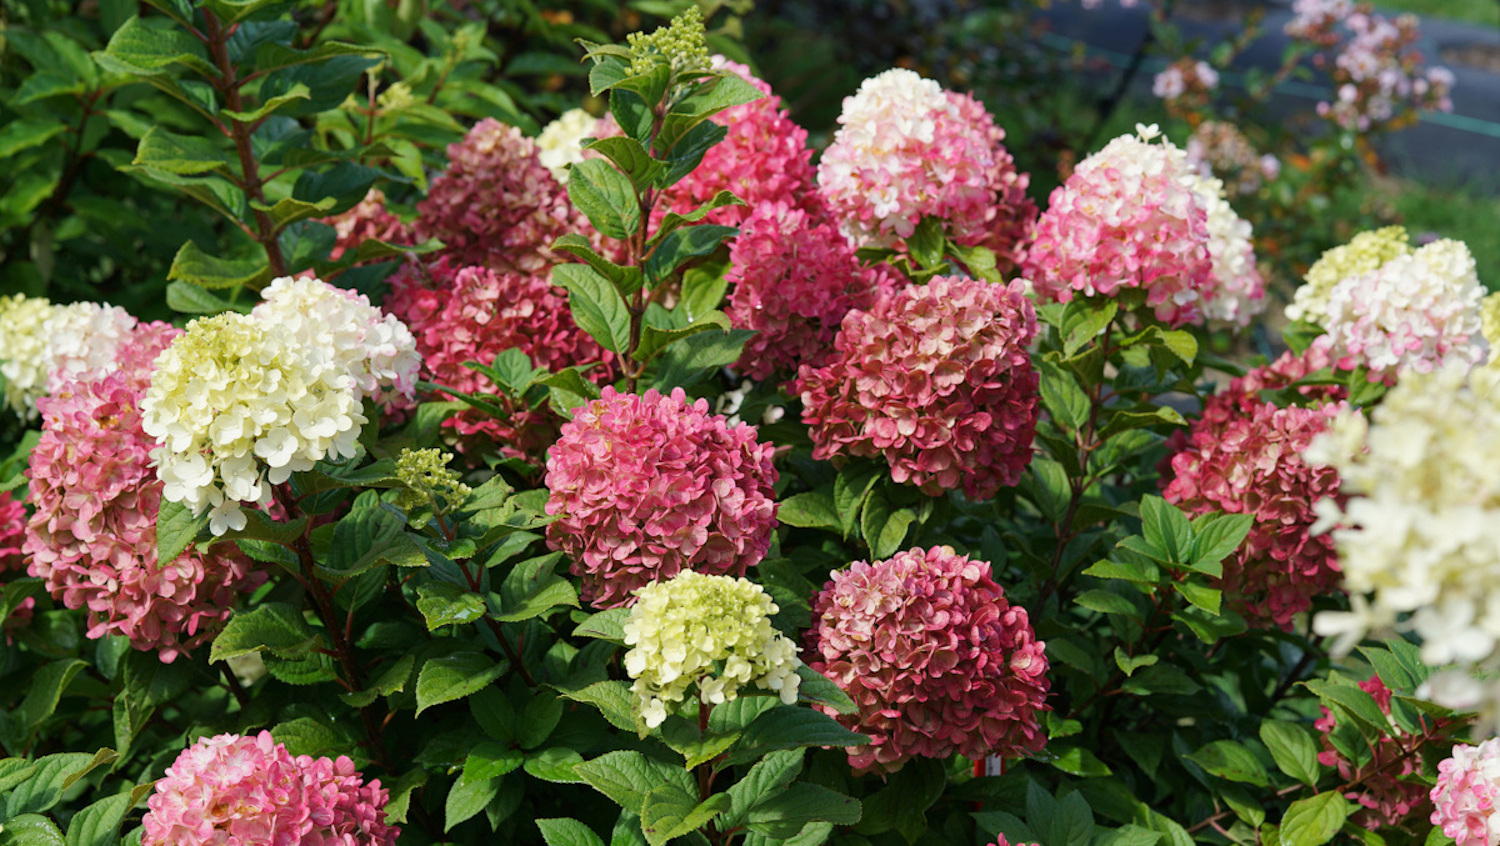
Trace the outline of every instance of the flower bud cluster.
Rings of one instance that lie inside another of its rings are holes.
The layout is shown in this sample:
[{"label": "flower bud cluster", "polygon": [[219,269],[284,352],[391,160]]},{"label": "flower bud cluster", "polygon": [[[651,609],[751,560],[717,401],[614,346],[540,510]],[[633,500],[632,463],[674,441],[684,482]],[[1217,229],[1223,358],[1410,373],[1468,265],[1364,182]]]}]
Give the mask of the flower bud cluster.
[{"label": "flower bud cluster", "polygon": [[636,601],[624,626],[625,644],[631,648],[624,658],[626,671],[635,681],[632,687],[647,728],[658,727],[677,704],[684,701],[690,687],[697,686],[701,702],[712,705],[736,699],[740,689],[752,684],[778,693],[785,704],[795,704],[800,683],[796,670],[801,665],[795,644],[775,630],[769,620],[780,610],[760,586],[746,579],[685,570],[669,579],[652,583],[636,591]]},{"label": "flower bud cluster", "polygon": [[446,466],[453,460],[453,455],[437,449],[427,449],[413,450],[404,447],[397,458],[397,478],[405,488],[397,504],[409,508],[432,504],[439,498],[450,504],[456,503],[471,494],[471,489],[461,481],[460,474]]}]

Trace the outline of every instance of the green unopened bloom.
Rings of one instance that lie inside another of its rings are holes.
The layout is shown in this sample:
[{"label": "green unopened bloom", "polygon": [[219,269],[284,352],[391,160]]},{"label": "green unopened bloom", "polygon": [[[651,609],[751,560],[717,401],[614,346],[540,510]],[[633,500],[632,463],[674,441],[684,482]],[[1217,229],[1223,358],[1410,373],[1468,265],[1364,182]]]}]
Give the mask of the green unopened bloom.
[{"label": "green unopened bloom", "polygon": [[761,587],[747,579],[703,574],[687,570],[668,580],[654,583],[637,590],[638,601],[624,626],[625,643],[633,647],[625,656],[625,669],[635,681],[633,688],[645,726],[653,728],[665,721],[669,707],[685,700],[688,689],[696,684],[703,703],[717,704],[737,698],[739,689],[754,682],[761,689],[776,691],[786,705],[795,703],[800,682],[795,669],[801,665],[795,644],[772,628],[770,619],[779,609]]},{"label": "green unopened bloom", "polygon": [[423,449],[419,450],[403,449],[397,459],[397,478],[406,488],[399,496],[398,505],[408,509],[424,505],[434,504],[439,496],[451,503],[468,495],[472,490],[460,481],[460,474],[446,466],[453,458],[453,454],[436,449]]},{"label": "green unopened bloom", "polygon": [[694,5],[672,20],[669,26],[660,28],[650,34],[632,33],[627,38],[631,55],[631,71],[633,75],[647,73],[660,64],[668,64],[673,74],[707,70],[709,66],[709,55],[706,44],[706,36],[701,11]]}]

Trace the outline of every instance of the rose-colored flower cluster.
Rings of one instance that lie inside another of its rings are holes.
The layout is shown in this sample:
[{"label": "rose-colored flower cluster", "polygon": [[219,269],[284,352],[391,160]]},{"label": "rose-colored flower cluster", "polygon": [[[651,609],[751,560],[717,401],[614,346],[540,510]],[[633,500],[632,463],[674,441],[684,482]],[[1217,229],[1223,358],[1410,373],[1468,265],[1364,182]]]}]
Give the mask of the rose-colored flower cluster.
[{"label": "rose-colored flower cluster", "polygon": [[687,569],[707,574],[740,576],[764,557],[777,521],[773,487],[779,476],[772,463],[773,444],[757,442],[755,428],[744,424],[731,427],[701,399],[689,404],[680,387],[666,397],[651,389],[643,396],[619,393],[606,386],[601,398],[579,408],[548,455],[546,484],[551,493],[545,511],[561,518],[547,527],[548,544],[572,557],[572,574],[582,577],[582,597],[600,609],[634,604],[634,590]]},{"label": "rose-colored flower cluster", "polygon": [[[1370,746],[1372,759],[1357,767],[1336,750],[1329,737],[1337,722],[1336,717],[1324,706],[1321,717],[1313,725],[1323,735],[1318,760],[1323,766],[1335,767],[1345,782],[1360,780],[1357,788],[1345,793],[1346,798],[1363,807],[1350,815],[1350,821],[1371,830],[1397,824],[1415,812],[1421,811],[1428,800],[1428,791],[1422,784],[1405,781],[1401,777],[1421,773],[1421,756],[1407,754],[1396,737],[1383,736]],[[1392,693],[1377,675],[1357,685],[1372,697],[1382,713],[1390,717]],[[1449,721],[1439,720],[1435,728],[1439,730],[1446,728]],[[1400,732],[1392,722],[1391,731]],[[1423,716],[1424,723],[1434,718]]]},{"label": "rose-colored flower cluster", "polygon": [[[428,265],[410,264],[393,276],[386,306],[410,328],[429,380],[468,393],[498,391],[485,376],[463,365],[466,360],[489,364],[503,350],[516,348],[529,357],[533,366],[556,371],[571,366],[598,362],[607,365],[589,370],[590,377],[602,382],[611,379],[613,354],[601,348],[572,321],[566,295],[543,277],[461,264],[446,258]],[[497,419],[475,409],[465,409],[444,423],[457,432],[459,451],[496,450],[503,456],[534,459],[555,439],[559,422],[548,408],[531,409],[524,403],[500,402],[511,414],[507,420]]]},{"label": "rose-colored flower cluster", "polygon": [[975,501],[993,496],[999,488],[1015,484],[1029,462],[1037,418],[1039,381],[1027,349],[1036,331],[1035,311],[1019,280],[1005,287],[963,277],[940,277],[880,299],[870,311],[850,311],[835,341],[836,353],[823,368],[801,367],[794,389],[804,404],[803,418],[810,429],[815,458],[828,459],[841,454],[886,458],[895,482],[914,484],[933,496],[960,487]]},{"label": "rose-colored flower cluster", "polygon": [[1316,112],[1346,130],[1368,131],[1399,128],[1414,122],[1420,109],[1453,110],[1449,95],[1456,78],[1446,67],[1424,67],[1424,57],[1415,47],[1421,36],[1418,17],[1407,14],[1391,19],[1373,12],[1371,4],[1340,0],[1297,0],[1293,7],[1294,17],[1285,27],[1286,34],[1308,42],[1323,51],[1314,55],[1314,65],[1330,71],[1337,98],[1319,103]]},{"label": "rose-colored flower cluster", "polygon": [[1434,809],[1429,820],[1458,846],[1490,846],[1500,841],[1500,738],[1491,738],[1475,746],[1463,744],[1454,747],[1450,757],[1439,764],[1437,781],[1430,794]]},{"label": "rose-colored flower cluster", "polygon": [[792,121],[779,96],[773,94],[768,84],[754,76],[747,66],[714,55],[710,62],[713,69],[734,71],[762,93],[765,97],[727,109],[709,118],[729,130],[725,138],[707,151],[700,165],[679,182],[663,191],[662,200],[656,207],[654,225],[667,211],[686,214],[726,189],[748,205],[715,210],[707,220],[716,224],[737,225],[762,203],[784,202],[806,211],[818,211],[821,204],[816,191],[811,149],[807,142],[807,131]]},{"label": "rose-colored flower cluster", "polygon": [[1314,343],[1325,347],[1338,369],[1350,370],[1367,365],[1370,380],[1393,384],[1399,374],[1408,370],[1427,374],[1450,359],[1475,363],[1484,357],[1480,308],[1485,292],[1477,278],[1474,257],[1462,242],[1445,239],[1424,246],[1413,253],[1395,256],[1371,272],[1347,277],[1331,288],[1321,323],[1328,332]]},{"label": "rose-colored flower cluster", "polygon": [[1027,253],[1023,272],[1043,300],[1067,302],[1079,294],[1113,296],[1121,288],[1142,288],[1158,319],[1173,325],[1203,322],[1202,300],[1211,295],[1214,280],[1206,201],[1197,191],[1185,155],[1167,140],[1153,143],[1159,134],[1155,127],[1137,126],[1138,135],[1122,135],[1082,162],[1064,184],[1053,191],[1037,226],[1036,239]]},{"label": "rose-colored flower cluster", "polygon": [[368,238],[396,244],[408,244],[416,240],[411,228],[387,209],[385,194],[378,188],[371,188],[364,199],[347,211],[323,221],[335,227],[336,243],[330,254],[330,259],[337,261],[348,250],[355,250]]},{"label": "rose-colored flower cluster", "polygon": [[445,253],[456,265],[476,265],[507,273],[538,273],[557,259],[550,246],[562,234],[580,231],[584,218],[573,209],[563,188],[541,162],[535,142],[514,128],[487,117],[474,126],[462,141],[448,146],[449,167],[432,181],[427,197],[419,203],[414,229],[420,238],[438,237],[446,244]]},{"label": "rose-colored flower cluster", "polygon": [[982,105],[970,95],[951,92],[909,70],[897,68],[865,80],[856,94],[844,100],[839,130],[818,163],[818,184],[834,216],[857,244],[901,247],[924,216],[941,218],[954,241],[965,246],[981,245],[995,251],[1005,269],[1019,262],[1021,250],[1034,225],[1035,206],[1024,194],[1030,178],[1016,171],[1012,157],[1002,144],[1005,134]]},{"label": "rose-colored flower cluster", "polygon": [[164,486],[152,468],[150,453],[156,442],[144,432],[140,404],[151,380],[150,361],[181,332],[159,322],[138,327],[130,344],[131,356],[118,368],[100,376],[64,383],[53,395],[37,401],[43,417],[42,436],[29,458],[30,497],[35,509],[27,527],[25,551],[30,558],[29,574],[44,579],[47,589],[68,607],[89,609],[89,638],[124,634],[138,650],[156,650],[165,663],[209,639],[229,616],[239,593],[253,589],[266,579],[232,544],[218,544],[205,553],[191,550],[163,566],[158,562],[155,524]]},{"label": "rose-colored flower cluster", "polygon": [[737,366],[752,379],[762,380],[781,372],[795,372],[799,365],[820,366],[832,351],[835,333],[848,311],[870,308],[881,293],[894,290],[901,282],[885,263],[863,268],[852,247],[829,221],[784,202],[769,202],[757,207],[741,226],[741,233],[730,243],[730,267],[725,279],[731,284],[727,313],[735,327],[757,331],[746,345]]},{"label": "rose-colored flower cluster", "polygon": [[1169,442],[1175,453],[1163,468],[1162,482],[1165,499],[1194,515],[1217,511],[1252,515],[1255,521],[1243,544],[1223,560],[1223,574],[1214,585],[1223,591],[1225,606],[1255,623],[1274,624],[1290,632],[1293,616],[1309,608],[1311,597],[1334,590],[1341,576],[1332,538],[1309,533],[1317,518],[1313,505],[1320,499],[1339,495],[1340,479],[1334,467],[1309,467],[1300,454],[1343,405],[1331,403],[1320,408],[1282,407],[1260,400],[1254,392],[1280,375],[1274,373],[1233,384],[1228,392],[1208,398],[1201,418]]},{"label": "rose-colored flower cluster", "polygon": [[225,734],[199,740],[181,753],[157,783],[143,819],[142,846],[197,846],[201,844],[298,844],[302,846],[394,846],[401,830],[384,823],[382,810],[390,797],[377,778],[366,784],[349,758],[293,756],[265,730],[253,737]]},{"label": "rose-colored flower cluster", "polygon": [[995,755],[1011,757],[1043,749],[1047,736],[1038,721],[1050,686],[1043,643],[1036,640],[1025,610],[1011,605],[993,579],[990,564],[959,555],[950,546],[906,551],[872,564],[861,561],[835,573],[812,601],[813,627],[807,632],[807,665],[834,680],[858,705],[857,715],[831,714],[847,727],[872,737],[869,745],[849,748],[850,764],[858,771],[893,772],[914,756],[945,758],[957,753],[973,758]]},{"label": "rose-colored flower cluster", "polygon": [[0,492],[0,574],[25,568],[23,549],[27,520],[25,507],[23,502],[14,498],[10,491]]}]

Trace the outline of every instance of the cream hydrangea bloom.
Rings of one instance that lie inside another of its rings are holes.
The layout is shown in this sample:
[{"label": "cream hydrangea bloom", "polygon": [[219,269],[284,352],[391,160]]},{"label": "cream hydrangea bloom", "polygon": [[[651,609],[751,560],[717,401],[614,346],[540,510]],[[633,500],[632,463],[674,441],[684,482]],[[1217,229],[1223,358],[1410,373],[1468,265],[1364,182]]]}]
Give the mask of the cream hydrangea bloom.
[{"label": "cream hydrangea bloom", "polygon": [[296,343],[291,334],[246,315],[227,313],[191,321],[186,332],[158,358],[151,385],[142,403],[144,430],[161,444],[152,452],[165,499],[185,504],[197,513],[210,508],[210,527],[215,536],[246,525],[241,503],[268,503],[272,492],[265,482],[279,484],[327,457],[353,458],[357,451],[357,437],[365,420],[355,379],[332,349]]},{"label": "cream hydrangea bloom", "polygon": [[48,371],[47,392],[52,393],[64,382],[92,373],[102,372],[113,367],[121,346],[129,341],[138,321],[123,308],[91,302],[81,302],[54,307],[45,327],[45,342],[43,360]]},{"label": "cream hydrangea bloom", "polygon": [[352,377],[361,400],[369,397],[382,402],[398,395],[410,398],[415,392],[415,383],[421,364],[414,337],[403,322],[371,305],[367,297],[354,291],[338,288],[316,278],[277,278],[262,292],[263,300],[252,312],[252,317],[266,326],[275,326],[295,344],[319,348]]},{"label": "cream hydrangea bloom", "polygon": [[1348,244],[1327,250],[1308,270],[1304,284],[1295,291],[1293,301],[1285,308],[1288,320],[1313,322],[1323,325],[1330,294],[1335,286],[1344,279],[1373,272],[1392,259],[1412,252],[1405,228],[1401,226],[1392,226],[1356,234]]},{"label": "cream hydrangea bloom", "polygon": [[1436,666],[1457,662],[1465,665],[1500,663],[1495,647],[1500,640],[1500,371],[1454,360],[1430,373],[1406,372],[1367,421],[1357,410],[1345,409],[1305,452],[1308,462],[1336,466],[1342,478],[1342,490],[1352,496],[1341,509],[1334,500],[1321,500],[1319,526],[1338,525],[1333,531],[1347,590],[1353,597],[1353,611],[1320,613],[1313,623],[1317,633],[1338,637],[1334,651],[1347,651],[1368,631],[1394,626],[1403,615],[1411,614],[1401,625],[1421,635],[1423,662]]},{"label": "cream hydrangea bloom", "polygon": [[1500,292],[1489,294],[1482,302],[1480,309],[1482,332],[1489,348],[1486,364],[1492,367],[1500,367]]},{"label": "cream hydrangea bloom", "polygon": [[45,326],[54,311],[54,305],[47,299],[16,295],[0,298],[0,376],[4,377],[4,402],[18,415],[27,420],[36,417],[36,399],[45,393],[47,380]]},{"label": "cream hydrangea bloom", "polygon": [[581,144],[584,139],[595,135],[598,120],[580,107],[566,111],[546,126],[536,138],[536,144],[540,161],[552,174],[560,184],[567,184],[569,167],[584,161],[584,152]]},{"label": "cream hydrangea bloom", "polygon": [[718,704],[737,698],[739,689],[753,682],[761,689],[776,691],[786,705],[795,703],[800,682],[795,670],[801,665],[795,644],[772,628],[770,619],[779,609],[761,587],[746,579],[702,574],[686,569],[673,578],[643,587],[624,627],[626,645],[634,647],[625,655],[625,669],[635,681],[633,687],[646,727],[655,728],[665,720],[671,708],[685,699],[688,689],[696,683],[702,703]]},{"label": "cream hydrangea bloom", "polygon": [[1216,177],[1198,175],[1195,188],[1206,208],[1209,239],[1208,249],[1213,265],[1213,290],[1203,299],[1202,310],[1206,318],[1244,328],[1266,308],[1265,283],[1257,266],[1252,239],[1252,225],[1235,212],[1227,200],[1224,183]]}]

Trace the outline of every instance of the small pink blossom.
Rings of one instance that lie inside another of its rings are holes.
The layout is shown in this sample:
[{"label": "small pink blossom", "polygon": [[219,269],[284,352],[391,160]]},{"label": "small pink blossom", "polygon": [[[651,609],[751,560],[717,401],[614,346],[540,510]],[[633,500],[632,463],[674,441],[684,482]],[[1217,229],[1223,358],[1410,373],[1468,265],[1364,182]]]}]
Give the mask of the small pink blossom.
[{"label": "small pink blossom", "polygon": [[1489,846],[1500,841],[1500,738],[1490,738],[1477,746],[1459,745],[1454,747],[1450,757],[1438,764],[1438,780],[1429,794],[1434,806],[1430,822],[1441,828],[1443,834],[1455,841],[1456,846]]},{"label": "small pink blossom", "polygon": [[548,544],[573,558],[572,573],[583,578],[582,597],[599,609],[632,605],[636,589],[689,569],[705,574],[741,576],[764,557],[777,521],[773,487],[779,476],[772,463],[773,444],[756,441],[756,429],[744,424],[728,426],[723,417],[709,413],[706,399],[689,403],[680,387],[666,397],[651,389],[642,397],[605,388],[601,398],[577,409],[574,419],[562,426],[560,437],[548,453],[546,484],[551,493],[545,512],[561,518],[547,527]]},{"label": "small pink blossom", "polygon": [[356,249],[368,238],[396,244],[409,244],[417,240],[410,227],[387,209],[385,196],[379,188],[371,188],[364,199],[349,210],[322,221],[333,226],[336,234],[336,243],[328,258],[338,261],[346,251]]},{"label": "small pink blossom", "polygon": [[997,286],[964,277],[935,277],[925,286],[911,287],[880,299],[869,311],[852,311],[844,318],[831,359],[822,367],[801,366],[794,388],[804,404],[803,419],[810,429],[815,458],[828,459],[840,454],[885,458],[895,481],[912,484],[933,495],[962,487],[971,500],[988,499],[1001,487],[1014,485],[1030,460],[1038,407],[1038,378],[1027,349],[1036,331],[1035,311],[1020,282]]},{"label": "small pink blossom", "polygon": [[846,570],[837,571],[812,601],[813,626],[807,633],[807,665],[834,680],[856,703],[859,713],[845,716],[823,708],[848,728],[871,736],[870,745],[849,748],[850,765],[861,771],[893,772],[913,757],[947,758],[957,753],[974,759],[992,755],[1011,757],[1042,750],[1047,740],[1039,721],[1050,685],[1043,643],[1036,640],[1025,610],[1011,605],[993,579],[990,564],[959,555],[950,546],[906,551],[878,563],[855,562]]}]

